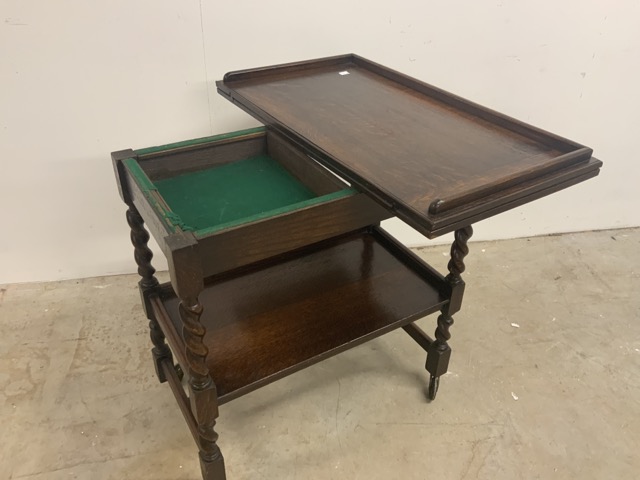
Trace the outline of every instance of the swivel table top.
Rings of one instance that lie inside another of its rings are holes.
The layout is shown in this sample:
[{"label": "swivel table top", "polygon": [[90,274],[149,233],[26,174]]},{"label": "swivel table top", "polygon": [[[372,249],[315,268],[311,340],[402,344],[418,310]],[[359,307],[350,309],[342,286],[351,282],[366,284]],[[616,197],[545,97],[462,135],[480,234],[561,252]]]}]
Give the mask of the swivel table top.
[{"label": "swivel table top", "polygon": [[601,162],[591,157],[592,150],[577,143],[541,130],[354,55],[342,56],[228,73],[217,85],[219,92],[264,123],[278,130],[313,153],[313,158],[373,196],[397,215],[428,236],[433,237],[597,175]]}]

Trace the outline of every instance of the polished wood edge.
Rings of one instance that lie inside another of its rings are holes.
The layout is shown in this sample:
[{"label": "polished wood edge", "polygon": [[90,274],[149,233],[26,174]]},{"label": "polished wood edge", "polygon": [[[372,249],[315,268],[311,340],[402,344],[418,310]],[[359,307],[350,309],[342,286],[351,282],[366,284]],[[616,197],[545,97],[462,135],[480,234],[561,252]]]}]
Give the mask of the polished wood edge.
[{"label": "polished wood edge", "polygon": [[232,71],[225,74],[222,81],[217,81],[215,85],[240,81],[259,77],[272,75],[274,71],[285,73],[301,70],[306,70],[310,68],[320,68],[333,65],[341,64],[349,61],[354,58],[354,54],[345,54],[341,55],[333,56],[309,60],[285,63],[281,64]]},{"label": "polished wood edge", "polygon": [[432,231],[422,231],[428,238],[435,238],[444,234],[449,233],[457,229],[514,208],[559,191],[597,176],[599,173],[599,169],[593,169],[584,174],[573,177],[567,180],[553,185],[547,188],[535,191],[529,195],[519,197],[509,202],[502,203],[497,206],[479,213],[451,223],[436,227]]},{"label": "polished wood edge", "polygon": [[169,360],[162,360],[161,366],[165,376],[188,426],[195,442],[198,443],[198,427],[190,407],[190,402],[185,392],[180,379],[178,376],[174,366]]},{"label": "polished wood edge", "polygon": [[468,190],[461,194],[452,195],[451,197],[438,199],[431,203],[429,209],[429,213],[435,215],[443,213],[457,207],[462,207],[470,202],[495,193],[497,191],[503,191],[513,186],[531,181],[550,173],[555,172],[576,164],[586,162],[590,159],[593,151],[592,149],[585,147],[554,158],[542,164],[530,169],[515,177],[512,176],[495,180],[473,189]]},{"label": "polished wood edge", "polygon": [[[452,209],[439,215],[430,215],[424,219],[419,212],[399,205],[395,212],[396,216],[410,225],[428,238],[434,238],[459,228],[479,221],[528,202],[572,185],[566,182],[572,178],[579,178],[583,181],[591,177],[583,178],[587,172],[598,172],[603,163],[592,156],[587,163],[579,163],[528,182],[512,187],[505,192],[497,192],[474,201],[471,204]],[[534,192],[548,192],[535,197],[531,196]],[[555,185],[567,185],[554,190],[550,189]],[[498,211],[499,207],[505,205],[511,206]],[[516,204],[519,198],[528,199]]]}]

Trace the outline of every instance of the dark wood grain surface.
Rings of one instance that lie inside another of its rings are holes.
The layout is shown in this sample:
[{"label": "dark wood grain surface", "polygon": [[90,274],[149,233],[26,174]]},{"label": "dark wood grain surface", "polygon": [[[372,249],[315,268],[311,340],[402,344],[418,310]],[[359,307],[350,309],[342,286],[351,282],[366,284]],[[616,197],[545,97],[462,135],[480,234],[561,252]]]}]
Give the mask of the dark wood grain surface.
[{"label": "dark wood grain surface", "polygon": [[301,247],[368,226],[389,218],[391,214],[364,194],[359,193],[287,213],[222,231],[198,238],[203,252],[202,263],[205,276],[209,276],[297,249]]},{"label": "dark wood grain surface", "polygon": [[220,142],[213,142],[209,144],[202,144],[165,151],[161,151],[139,156],[137,160],[151,181],[155,181],[169,178],[179,175],[230,163],[262,154],[266,151],[266,132],[262,131],[237,138],[233,138]]},{"label": "dark wood grain surface", "polygon": [[278,128],[319,154],[319,160],[399,212],[400,216],[429,230],[438,217],[491,195],[562,169],[588,163],[592,149],[535,128],[353,55],[343,57],[230,73],[218,85],[219,91],[264,122]]},{"label": "dark wood grain surface", "polygon": [[[377,234],[364,232],[331,240],[297,253],[291,258],[226,277],[206,286],[199,298],[205,309],[200,320],[207,330],[204,341],[209,351],[207,364],[222,400],[227,401],[302,368],[437,310],[446,303],[436,276],[420,267],[410,268],[414,257],[396,258],[405,255],[400,248],[396,249]],[[163,302],[176,331],[181,332],[177,298],[166,288]]]}]

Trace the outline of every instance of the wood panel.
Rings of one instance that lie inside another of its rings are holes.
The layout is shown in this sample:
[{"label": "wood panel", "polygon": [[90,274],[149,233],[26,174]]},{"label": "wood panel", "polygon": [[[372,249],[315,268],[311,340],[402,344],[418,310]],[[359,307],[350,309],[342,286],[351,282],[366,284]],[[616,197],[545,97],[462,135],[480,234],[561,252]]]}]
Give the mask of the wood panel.
[{"label": "wood panel", "polygon": [[377,223],[392,216],[390,212],[378,205],[364,194],[355,194],[259,221],[220,231],[198,239],[204,254],[202,260],[205,276],[209,276],[255,262],[335,236]]},{"label": "wood panel", "polygon": [[181,148],[164,152],[159,152],[147,155],[142,155],[138,157],[139,164],[152,181],[161,180],[185,173],[197,171],[216,165],[221,165],[266,153],[266,140],[265,133],[261,132],[238,138],[234,138],[227,141]]},{"label": "wood panel", "polygon": [[304,184],[318,196],[328,194],[345,188],[349,186],[339,179],[333,174],[317,163],[309,156],[309,153],[297,147],[282,136],[275,133],[270,130],[267,134],[267,151],[270,156],[275,159],[282,165],[295,177]]},{"label": "wood panel", "polygon": [[478,214],[482,212],[485,198],[566,168],[588,163],[592,152],[589,148],[485,108],[354,55],[316,61],[262,68],[227,74],[217,85],[219,92],[245,110],[315,154],[327,166],[377,199],[381,204],[389,206],[413,226],[431,233],[439,218],[474,203]]},{"label": "wood panel", "polygon": [[[205,343],[210,351],[206,361],[222,401],[227,401],[323,359],[438,310],[446,301],[430,276],[421,276],[420,268],[412,269],[399,259],[403,251],[390,251],[381,244],[376,233],[362,232],[326,242],[293,255],[235,275],[228,275],[206,286],[199,299],[205,308],[200,320],[207,329]],[[177,299],[165,287],[163,302],[176,330],[181,331]]]}]

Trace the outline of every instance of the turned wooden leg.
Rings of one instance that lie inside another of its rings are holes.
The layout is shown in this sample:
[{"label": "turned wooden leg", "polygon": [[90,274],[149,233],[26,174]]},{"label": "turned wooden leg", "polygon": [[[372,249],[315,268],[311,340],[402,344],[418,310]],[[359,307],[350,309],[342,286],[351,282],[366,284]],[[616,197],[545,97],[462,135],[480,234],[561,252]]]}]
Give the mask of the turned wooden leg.
[{"label": "turned wooden leg", "polygon": [[434,341],[431,345],[427,354],[426,369],[430,373],[429,398],[434,401],[438,390],[440,377],[447,372],[451,353],[451,349],[448,343],[451,337],[450,329],[454,322],[452,315],[460,309],[464,287],[464,282],[460,276],[465,271],[464,258],[469,252],[467,243],[473,232],[473,227],[469,226],[455,231],[455,238],[451,248],[451,259],[448,264],[449,273],[446,278],[451,292],[451,300],[442,310],[437,322]]},{"label": "turned wooden leg", "polygon": [[126,215],[127,221],[131,229],[131,241],[134,247],[134,257],[138,267],[138,272],[141,278],[139,282],[139,287],[143,306],[149,322],[150,336],[153,346],[152,351],[152,355],[157,376],[161,383],[166,382],[164,372],[161,367],[161,363],[164,359],[168,359],[173,363],[172,354],[165,340],[165,336],[157,322],[153,314],[148,301],[149,296],[155,289],[159,283],[155,275],[155,269],[151,263],[153,256],[153,252],[148,248],[149,234],[145,228],[143,219],[133,205],[129,205]]},{"label": "turned wooden leg", "polygon": [[192,413],[197,424],[199,455],[202,473],[204,480],[226,480],[223,456],[217,444],[218,435],[215,431],[215,420],[218,416],[218,405],[216,388],[206,364],[208,350],[203,341],[206,329],[200,322],[203,308],[196,297],[181,299],[179,310],[183,323],[183,335],[185,343],[188,372],[188,380],[190,404]]}]

